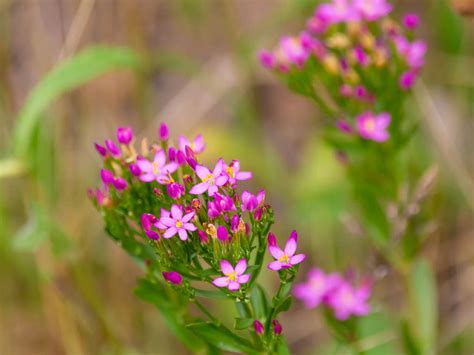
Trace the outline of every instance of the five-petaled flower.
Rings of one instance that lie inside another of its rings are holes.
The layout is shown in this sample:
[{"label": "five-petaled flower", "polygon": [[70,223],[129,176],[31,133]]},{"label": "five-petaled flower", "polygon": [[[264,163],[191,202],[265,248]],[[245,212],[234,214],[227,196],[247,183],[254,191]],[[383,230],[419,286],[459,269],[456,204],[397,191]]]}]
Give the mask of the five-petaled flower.
[{"label": "five-petaled flower", "polygon": [[138,159],[136,163],[140,169],[143,174],[139,177],[141,181],[150,182],[155,180],[161,184],[166,184],[172,181],[171,180],[169,175],[176,171],[178,167],[178,164],[173,162],[166,165],[166,156],[164,151],[161,149],[156,152],[153,162],[151,162],[145,159]]},{"label": "five-petaled flower", "polygon": [[240,163],[238,160],[234,160],[228,165],[224,165],[224,173],[228,176],[228,180],[231,185],[232,185],[236,184],[237,180],[244,181],[244,180],[248,180],[252,178],[252,173],[250,172],[240,171]]},{"label": "five-petaled flower", "polygon": [[172,237],[178,233],[180,239],[184,241],[188,238],[187,231],[194,231],[198,228],[192,223],[189,221],[194,217],[195,213],[193,212],[188,213],[183,216],[182,208],[179,206],[174,204],[171,208],[171,213],[162,210],[162,213],[160,218],[158,227],[162,229],[166,229],[166,231],[163,235],[164,238],[168,239]]},{"label": "five-petaled flower", "polygon": [[342,279],[338,274],[334,273],[330,274],[326,274],[321,270],[317,268],[312,268],[308,273],[306,282],[297,284],[294,286],[293,294],[297,299],[302,300],[307,308],[314,308],[326,300],[331,291],[341,283]]},{"label": "five-petaled flower", "polygon": [[297,246],[297,235],[296,231],[292,231],[290,236],[283,250],[276,245],[269,245],[269,249],[270,253],[276,260],[268,264],[269,269],[277,271],[283,268],[289,268],[302,262],[305,258],[304,254],[295,254]]},{"label": "five-petaled flower", "polygon": [[219,187],[224,185],[228,180],[228,176],[222,174],[224,162],[220,159],[217,163],[212,173],[208,168],[201,165],[196,165],[196,173],[202,182],[194,186],[190,191],[191,194],[195,194],[199,195],[207,191],[209,196],[213,196],[217,192]]},{"label": "five-petaled flower", "polygon": [[192,142],[188,139],[185,137],[180,135],[178,139],[179,150],[185,153],[186,149],[186,145],[187,146],[192,149],[194,153],[198,154],[204,151],[205,147],[203,136],[200,134],[195,137],[195,138]]},{"label": "five-petaled flower", "polygon": [[360,316],[367,315],[370,311],[370,307],[367,302],[371,294],[371,287],[370,282],[367,281],[357,288],[353,286],[346,280],[342,280],[340,283],[328,296],[327,304],[333,309],[335,317],[339,320],[346,320],[352,315]]},{"label": "five-petaled flower", "polygon": [[384,142],[389,138],[389,134],[387,130],[391,120],[390,114],[385,112],[377,115],[371,112],[365,112],[356,118],[357,129],[360,136],[365,139],[372,140],[378,142]]},{"label": "five-petaled flower", "polygon": [[236,265],[234,269],[228,260],[221,260],[220,264],[222,272],[225,276],[214,279],[212,283],[218,287],[227,287],[231,291],[235,291],[239,289],[241,284],[244,284],[248,282],[250,278],[250,274],[244,274],[247,268],[247,263],[246,259],[240,259]]}]

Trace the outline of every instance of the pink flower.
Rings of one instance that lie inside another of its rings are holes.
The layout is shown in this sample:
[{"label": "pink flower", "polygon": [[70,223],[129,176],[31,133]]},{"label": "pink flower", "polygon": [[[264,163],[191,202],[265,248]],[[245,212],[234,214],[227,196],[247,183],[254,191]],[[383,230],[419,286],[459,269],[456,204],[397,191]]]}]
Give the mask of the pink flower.
[{"label": "pink flower", "polygon": [[178,199],[185,193],[185,189],[184,186],[174,182],[172,182],[166,186],[168,195],[173,199]]},{"label": "pink flower", "polygon": [[264,327],[262,323],[258,320],[254,320],[253,325],[255,332],[260,335],[264,333]]},{"label": "pink flower", "polygon": [[389,133],[387,132],[387,128],[390,123],[391,118],[389,113],[381,113],[376,115],[371,112],[367,112],[360,115],[356,118],[357,131],[362,138],[378,142],[382,142],[386,141],[389,137]]},{"label": "pink flower", "polygon": [[117,138],[119,142],[119,143],[124,144],[126,145],[130,143],[133,138],[133,132],[131,127],[119,127],[117,130]]},{"label": "pink flower", "polygon": [[283,330],[281,325],[277,320],[273,320],[272,323],[274,334],[277,336],[281,335],[282,331]]},{"label": "pink flower", "polygon": [[409,13],[405,15],[402,20],[403,25],[408,29],[412,30],[418,27],[420,20],[418,15],[413,13]]},{"label": "pink flower", "polygon": [[111,155],[117,158],[118,157],[120,157],[121,153],[120,149],[118,148],[112,140],[108,139],[105,142],[105,144]]},{"label": "pink flower", "polygon": [[384,0],[354,0],[353,3],[355,9],[360,12],[360,13],[365,19],[369,21],[373,21],[377,20],[382,17],[386,16],[392,11],[392,6]]},{"label": "pink flower", "polygon": [[336,127],[342,132],[347,134],[351,134],[353,130],[352,131],[352,127],[348,121],[341,119],[336,122]]},{"label": "pink flower", "polygon": [[393,39],[398,52],[403,57],[410,68],[415,69],[421,68],[424,64],[424,59],[427,49],[427,43],[421,40],[410,42],[403,36],[397,36]]},{"label": "pink flower", "polygon": [[370,307],[367,302],[371,294],[371,285],[367,282],[363,283],[360,287],[356,288],[352,286],[349,282],[342,280],[338,287],[337,287],[328,295],[327,304],[333,309],[335,316],[338,320],[347,320],[351,315],[362,316],[368,314],[370,310]]},{"label": "pink flower", "polygon": [[208,168],[200,165],[196,165],[196,173],[202,182],[196,185],[191,188],[190,193],[199,195],[207,191],[209,196],[213,196],[217,192],[219,187],[224,185],[227,181],[228,177],[222,174],[224,164],[222,160],[219,160],[216,165],[212,173]]},{"label": "pink flower", "polygon": [[182,277],[178,272],[172,271],[170,272],[162,272],[162,274],[165,280],[175,285],[180,285],[182,282]]},{"label": "pink flower", "polygon": [[223,168],[224,172],[228,177],[228,182],[232,185],[236,184],[238,180],[243,181],[248,180],[252,178],[252,174],[253,173],[249,172],[240,171],[240,163],[238,160],[234,160],[228,165],[224,164]]},{"label": "pink flower", "polygon": [[280,52],[283,56],[283,58],[287,59],[289,63],[296,65],[298,67],[302,67],[306,61],[310,54],[307,47],[303,46],[303,42],[301,37],[292,37],[286,36],[281,38],[279,48],[281,52]]},{"label": "pink flower", "polygon": [[214,279],[212,283],[218,287],[227,287],[231,291],[235,291],[239,289],[241,284],[245,284],[249,281],[251,274],[244,274],[247,268],[247,263],[246,259],[239,260],[234,269],[230,263],[226,260],[221,260],[220,264],[222,272],[225,276]]},{"label": "pink flower", "polygon": [[94,143],[95,148],[98,153],[102,156],[105,157],[107,154],[107,148],[103,146],[98,144],[99,143]]},{"label": "pink flower", "polygon": [[204,151],[205,147],[205,142],[204,144],[203,136],[200,134],[195,137],[196,138],[192,142],[185,137],[180,135],[178,140],[179,150],[185,153],[186,149],[185,150],[186,146],[190,147],[194,153],[198,154]]},{"label": "pink flower", "polygon": [[160,227],[164,226],[166,231],[163,236],[164,238],[168,239],[172,237],[178,233],[180,239],[184,241],[188,238],[187,231],[194,231],[197,229],[195,225],[189,222],[193,218],[195,214],[193,211],[183,216],[182,208],[179,206],[174,204],[171,208],[171,212],[169,215],[167,210],[166,212],[161,214],[160,223]]},{"label": "pink flower", "polygon": [[236,209],[234,202],[231,197],[230,197],[226,195],[222,195],[216,192],[214,195],[214,201],[208,201],[208,215],[210,218],[214,218],[218,217],[221,213],[226,212],[233,210],[237,210]]},{"label": "pink flower", "polygon": [[306,282],[295,285],[293,292],[293,294],[297,299],[302,300],[307,308],[315,308],[325,300],[330,292],[341,282],[341,277],[337,274],[331,274],[327,275],[321,270],[317,268],[312,268],[308,273]]},{"label": "pink flower", "polygon": [[318,6],[316,10],[316,14],[319,18],[323,18],[329,23],[337,23],[342,22],[355,21],[359,20],[359,14],[354,8],[350,1],[346,0],[334,0],[330,3],[323,3]]},{"label": "pink flower", "polygon": [[297,247],[297,235],[296,231],[292,231],[288,240],[283,250],[276,245],[269,245],[269,249],[270,253],[276,260],[268,264],[268,268],[272,270],[277,271],[283,268],[289,268],[302,262],[305,258],[305,254],[299,254],[295,255]]},{"label": "pink flower", "polygon": [[243,191],[241,196],[242,206],[242,211],[252,211],[254,210],[264,202],[265,196],[265,192],[262,188],[256,196],[247,191]]},{"label": "pink flower", "polygon": [[161,148],[155,155],[153,162],[151,162],[145,159],[138,159],[136,163],[140,169],[142,173],[139,180],[146,182],[150,182],[155,180],[161,184],[166,184],[170,182],[170,178],[169,175],[177,170],[178,166],[176,163],[172,163],[166,164],[166,156],[163,150]]},{"label": "pink flower", "polygon": [[275,68],[276,64],[276,59],[272,52],[271,52],[267,50],[261,50],[258,55],[260,62],[264,68],[271,69]]}]

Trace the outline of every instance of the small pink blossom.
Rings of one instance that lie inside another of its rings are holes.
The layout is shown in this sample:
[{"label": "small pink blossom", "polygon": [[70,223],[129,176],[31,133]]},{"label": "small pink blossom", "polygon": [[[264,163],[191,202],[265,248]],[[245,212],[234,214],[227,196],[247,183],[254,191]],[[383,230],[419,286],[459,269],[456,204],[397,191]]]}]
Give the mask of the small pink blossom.
[{"label": "small pink blossom", "polygon": [[292,231],[288,240],[283,250],[276,245],[269,245],[269,249],[270,253],[276,260],[268,264],[268,268],[272,270],[277,271],[283,268],[289,268],[302,262],[305,258],[305,254],[299,254],[295,255],[297,247],[297,235],[296,231]]},{"label": "small pink blossom", "polygon": [[165,124],[167,123],[161,123],[159,129],[159,139],[163,141],[165,141],[169,139],[169,130],[167,125]]},{"label": "small pink blossom", "polygon": [[379,142],[384,142],[389,138],[389,134],[387,130],[391,120],[390,114],[385,112],[377,115],[371,112],[367,112],[360,115],[356,118],[357,131],[362,138]]},{"label": "small pink blossom", "polygon": [[252,172],[240,171],[240,163],[238,160],[234,160],[228,165],[224,164],[223,170],[224,174],[228,176],[228,180],[231,185],[233,185],[237,183],[237,181],[243,181],[248,180],[252,178]]},{"label": "small pink blossom", "polygon": [[413,13],[409,13],[405,15],[402,20],[403,25],[408,29],[412,30],[418,27],[420,20],[418,15]]},{"label": "small pink blossom", "polygon": [[105,145],[113,157],[117,158],[120,157],[121,153],[120,149],[119,149],[113,141],[109,139],[108,138],[105,142]]},{"label": "small pink blossom", "polygon": [[259,59],[261,64],[264,68],[271,69],[275,68],[276,64],[276,59],[273,53],[267,50],[261,50],[258,55]]},{"label": "small pink blossom", "polygon": [[170,272],[162,272],[162,274],[165,280],[175,285],[180,285],[182,282],[182,277],[178,272],[172,271]]},{"label": "small pink blossom", "polygon": [[312,268],[308,273],[306,282],[294,285],[293,294],[297,299],[302,300],[307,308],[315,308],[327,298],[329,294],[341,282],[341,278],[337,273],[327,275],[321,270],[317,268]]},{"label": "small pink blossom", "polygon": [[359,11],[362,17],[369,21],[373,21],[377,20],[382,17],[386,16],[390,13],[392,9],[392,5],[391,5],[385,0],[354,0],[353,5],[356,11]]},{"label": "small pink blossom", "polygon": [[105,157],[107,154],[107,148],[97,143],[94,143],[95,148],[98,153],[102,156]]},{"label": "small pink blossom", "polygon": [[191,212],[183,216],[182,208],[177,205],[172,205],[170,215],[166,210],[166,213],[161,215],[160,222],[160,227],[163,226],[165,227],[166,231],[163,235],[164,238],[168,239],[172,237],[176,234],[178,234],[180,239],[184,241],[188,238],[187,232],[190,231],[191,232],[197,230],[196,226],[189,221],[194,217],[195,213]]},{"label": "small pink blossom", "polygon": [[245,284],[249,281],[251,274],[244,274],[247,268],[247,263],[246,259],[240,259],[236,265],[234,269],[228,260],[221,260],[220,264],[222,272],[225,276],[214,279],[212,283],[218,287],[227,287],[231,291],[235,291],[239,289],[241,284]]},{"label": "small pink blossom", "polygon": [[133,132],[131,127],[119,127],[117,130],[116,135],[117,133],[117,140],[120,142],[118,143],[124,144],[126,145],[130,143],[133,138]]},{"label": "small pink blossom", "polygon": [[359,20],[359,13],[353,8],[352,1],[344,0],[334,0],[329,3],[323,3],[318,6],[316,10],[316,14],[318,18],[323,19],[329,23],[338,23],[342,22],[355,21]]},{"label": "small pink blossom", "polygon": [[153,162],[151,162],[145,159],[138,159],[136,163],[140,169],[142,173],[139,180],[146,182],[150,182],[155,180],[161,184],[166,184],[170,182],[170,178],[169,175],[176,171],[178,167],[177,163],[172,163],[166,164],[166,156],[163,150],[161,149],[156,152]]},{"label": "small pink blossom", "polygon": [[418,74],[417,71],[410,70],[401,74],[399,82],[400,87],[404,90],[409,90],[414,84],[416,80]]},{"label": "small pink blossom", "polygon": [[213,196],[217,192],[219,187],[224,185],[227,182],[228,178],[226,175],[222,175],[224,162],[220,159],[212,172],[207,168],[203,166],[199,165],[196,166],[196,173],[202,182],[196,185],[191,188],[190,193],[200,195],[207,191],[209,196]]},{"label": "small pink blossom", "polygon": [[179,150],[185,153],[186,149],[186,146],[190,147],[194,153],[198,154],[203,152],[205,148],[205,145],[202,134],[198,134],[192,142],[185,137],[180,135],[178,140]]},{"label": "small pink blossom", "polygon": [[262,188],[257,195],[254,195],[247,191],[243,191],[241,196],[242,206],[241,204],[242,210],[243,211],[253,211],[263,203],[265,199],[265,192]]},{"label": "small pink blossom", "polygon": [[255,332],[260,335],[264,333],[264,327],[262,323],[258,320],[254,320],[253,325]]}]

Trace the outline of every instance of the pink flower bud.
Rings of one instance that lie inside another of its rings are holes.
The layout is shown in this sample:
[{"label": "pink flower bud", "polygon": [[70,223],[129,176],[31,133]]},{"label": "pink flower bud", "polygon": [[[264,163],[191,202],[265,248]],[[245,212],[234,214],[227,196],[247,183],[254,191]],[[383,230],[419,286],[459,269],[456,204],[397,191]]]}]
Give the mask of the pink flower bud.
[{"label": "pink flower bud", "polygon": [[169,131],[168,126],[164,123],[162,123],[159,128],[159,136],[160,140],[165,141],[169,139]]},{"label": "pink flower bud", "polygon": [[268,235],[268,245],[271,246],[276,246],[277,244],[276,236],[271,232]]},{"label": "pink flower bud", "polygon": [[107,154],[107,149],[103,146],[96,143],[95,144],[94,143],[95,147],[95,148],[98,153],[102,156],[105,157]]},{"label": "pink flower bud", "polygon": [[205,232],[201,230],[198,230],[197,233],[201,242],[205,244],[209,242],[209,238]]},{"label": "pink flower bud", "polygon": [[120,191],[126,189],[128,185],[127,181],[123,178],[121,177],[117,177],[115,178],[114,178],[113,182],[112,182],[115,188]]},{"label": "pink flower bud", "polygon": [[173,199],[178,199],[183,195],[185,191],[184,186],[181,185],[177,183],[171,182],[173,183],[168,184],[166,187],[168,195]]},{"label": "pink flower bud", "polygon": [[255,332],[260,335],[264,333],[264,327],[262,323],[258,320],[254,320],[253,325]]},{"label": "pink flower bud", "polygon": [[150,230],[153,224],[154,224],[158,221],[157,217],[152,214],[147,213],[143,213],[141,217],[141,223],[144,230]]},{"label": "pink flower bud", "polygon": [[132,175],[135,176],[139,176],[141,175],[141,171],[138,165],[134,163],[133,163],[129,165],[129,169]]},{"label": "pink flower bud", "polygon": [[272,322],[274,334],[278,336],[281,335],[282,331],[282,327],[280,323],[276,320],[273,320]]},{"label": "pink flower bud", "polygon": [[174,162],[176,159],[176,151],[173,147],[169,147],[168,151],[168,155],[170,162]]},{"label": "pink flower bud", "polygon": [[101,177],[102,180],[105,185],[108,185],[114,181],[114,176],[112,172],[106,169],[101,169],[100,173]]},{"label": "pink flower bud", "polygon": [[159,240],[160,238],[159,234],[153,230],[146,230],[145,233],[147,237],[153,240]]},{"label": "pink flower bud", "polygon": [[118,148],[112,140],[108,139],[105,142],[105,144],[110,153],[115,157],[119,157],[121,153],[120,149]]},{"label": "pink flower bud", "polygon": [[226,228],[227,227],[222,226],[218,226],[217,231],[217,237],[220,241],[225,242],[229,241],[229,234]]},{"label": "pink flower bud", "polygon": [[132,128],[128,127],[119,127],[117,130],[117,141],[118,139],[119,143],[124,144],[126,145],[130,143],[133,138],[133,133]]},{"label": "pink flower bud", "polygon": [[163,272],[162,274],[165,280],[175,285],[180,285],[182,282],[182,277],[178,272],[172,271],[170,272]]},{"label": "pink flower bud", "polygon": [[184,165],[186,162],[186,158],[183,152],[181,151],[177,151],[177,161],[179,165]]},{"label": "pink flower bud", "polygon": [[418,15],[413,13],[410,13],[405,15],[402,21],[403,25],[408,29],[412,30],[418,27],[420,20]]}]

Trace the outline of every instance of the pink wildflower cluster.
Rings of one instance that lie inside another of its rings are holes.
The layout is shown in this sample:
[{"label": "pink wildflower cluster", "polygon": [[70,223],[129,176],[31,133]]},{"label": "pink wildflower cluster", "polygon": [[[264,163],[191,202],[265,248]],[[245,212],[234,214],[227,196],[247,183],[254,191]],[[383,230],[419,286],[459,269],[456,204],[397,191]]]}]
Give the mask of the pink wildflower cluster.
[{"label": "pink wildflower cluster", "polygon": [[333,310],[335,318],[339,320],[346,320],[351,316],[363,316],[368,314],[370,310],[370,306],[367,302],[371,294],[371,283],[365,279],[360,286],[354,286],[351,281],[346,279],[338,273],[325,274],[321,269],[314,268],[309,271],[306,282],[295,285],[293,293],[296,298],[304,302],[305,307],[312,309],[322,304]]},{"label": "pink wildflower cluster", "polygon": [[239,183],[252,179],[252,173],[244,170],[237,159],[226,163],[222,158],[210,169],[199,161],[198,156],[206,148],[203,138],[200,134],[192,141],[181,135],[176,146],[170,141],[168,127],[163,123],[158,130],[158,142],[148,145],[144,139],[139,152],[135,147],[131,128],[118,128],[117,137],[120,147],[108,138],[104,146],[96,144],[96,149],[105,162],[100,176],[105,187],[92,194],[97,206],[111,212],[120,207],[130,211],[131,216],[137,215],[145,240],[155,246],[164,280],[175,285],[184,285],[188,280],[175,266],[187,265],[189,255],[199,256],[218,275],[212,279],[202,278],[219,288],[224,288],[233,293],[251,280],[252,273],[246,272],[256,242],[265,245],[269,242],[269,252],[276,260],[267,266],[272,270],[288,269],[304,260],[304,254],[295,254],[298,236],[294,230],[283,250],[277,246],[275,237],[271,232],[267,240],[266,234],[272,222],[272,209],[265,202],[265,191],[261,190],[255,194],[246,190],[238,191]]},{"label": "pink wildflower cluster", "polygon": [[[306,96],[319,96],[321,101],[329,101],[339,107],[331,114],[338,116],[343,115],[345,124],[343,132],[351,135],[354,131],[363,139],[383,142],[389,138],[388,128],[390,121],[390,113],[383,110],[387,107],[413,85],[422,68],[427,47],[425,41],[413,40],[413,30],[419,25],[419,17],[414,14],[407,14],[400,24],[388,17],[393,7],[385,0],[333,0],[318,5],[313,16],[307,22],[306,29],[296,36],[284,36],[273,51],[264,50],[260,52],[260,61],[264,67],[274,70],[287,80],[291,88]],[[388,85],[398,86],[399,90],[389,94],[386,89]],[[322,87],[326,93],[320,95]]]}]

